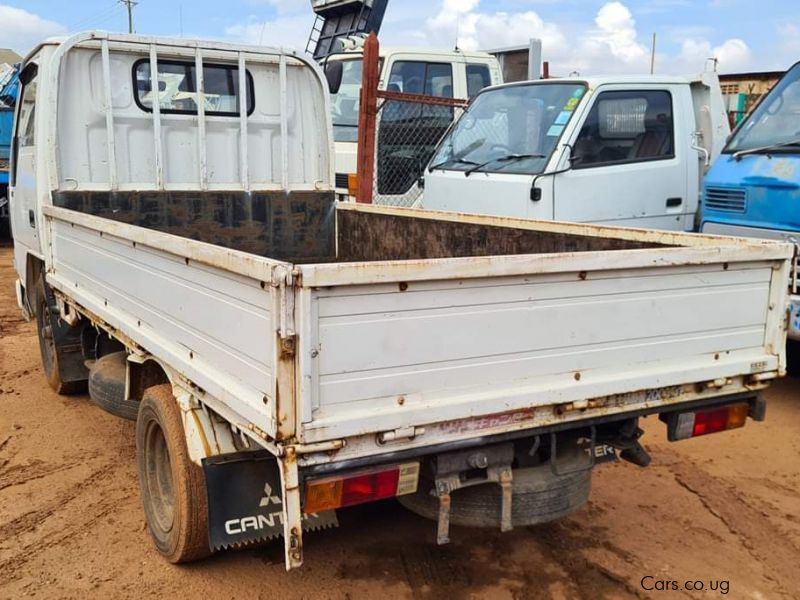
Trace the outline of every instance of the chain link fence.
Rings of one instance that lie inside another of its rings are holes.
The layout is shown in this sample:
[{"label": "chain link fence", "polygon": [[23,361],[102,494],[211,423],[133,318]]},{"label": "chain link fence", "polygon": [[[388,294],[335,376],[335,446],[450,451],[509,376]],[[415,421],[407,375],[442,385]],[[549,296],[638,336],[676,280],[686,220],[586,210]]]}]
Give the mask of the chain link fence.
[{"label": "chain link fence", "polygon": [[388,92],[378,92],[375,145],[375,165],[372,194],[373,203],[401,207],[416,207],[420,205],[423,190],[419,183],[438,143],[453,121],[460,115],[467,102],[459,99]]},{"label": "chain link fence", "polygon": [[402,207],[418,207],[424,191],[419,183],[440,139],[467,105],[469,101],[440,95],[422,95],[390,90],[379,90],[379,41],[374,33],[368,36],[364,44],[361,88],[359,106],[356,202]]}]

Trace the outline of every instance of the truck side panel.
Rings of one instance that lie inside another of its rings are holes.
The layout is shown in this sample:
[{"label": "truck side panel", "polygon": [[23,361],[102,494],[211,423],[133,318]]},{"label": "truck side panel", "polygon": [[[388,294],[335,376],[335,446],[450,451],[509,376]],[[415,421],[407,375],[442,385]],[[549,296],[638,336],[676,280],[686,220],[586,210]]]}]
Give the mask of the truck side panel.
[{"label": "truck side panel", "polygon": [[274,432],[274,382],[275,348],[273,316],[274,288],[255,279],[198,263],[170,253],[57,219],[50,219],[52,261],[47,280],[97,316],[219,400],[229,400],[243,418],[262,427],[267,433]]},{"label": "truck side panel", "polygon": [[313,346],[319,354],[312,368],[312,415],[307,429],[322,428],[328,435],[392,429],[396,412],[406,424],[422,425],[445,418],[461,418],[568,400],[576,390],[584,398],[643,389],[635,379],[647,372],[651,386],[687,381],[687,370],[711,366],[723,371],[729,362],[732,374],[750,371],[750,363],[764,361],[777,370],[778,358],[764,349],[772,271],[770,263],[756,262],[732,265],[710,265],[484,279],[325,288],[312,292],[317,318]]}]

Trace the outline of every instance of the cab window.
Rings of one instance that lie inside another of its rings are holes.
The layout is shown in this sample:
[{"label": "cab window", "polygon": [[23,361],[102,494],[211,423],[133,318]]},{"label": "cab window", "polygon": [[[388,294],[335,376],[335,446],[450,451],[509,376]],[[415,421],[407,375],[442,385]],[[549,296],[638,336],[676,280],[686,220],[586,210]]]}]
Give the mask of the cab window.
[{"label": "cab window", "polygon": [[358,138],[359,108],[362,77],[362,60],[360,58],[342,60],[342,80],[337,93],[331,95],[331,107],[334,136],[335,142],[357,142]]},{"label": "cab window", "polygon": [[26,69],[25,80],[22,91],[20,111],[17,126],[18,146],[22,148],[35,145],[35,103],[37,84],[36,78],[37,70],[36,65],[32,65],[31,70]]},{"label": "cab window", "polygon": [[[454,117],[454,107],[434,105],[420,102],[389,100],[380,105],[378,136],[377,171],[377,190],[379,194],[401,195],[406,193],[415,185],[432,154],[438,141],[446,131]],[[453,98],[453,73],[451,64],[416,61],[396,61],[391,68],[387,84],[387,91]]]},{"label": "cab window", "polygon": [[[167,114],[197,114],[198,110],[197,101],[199,97],[194,62],[164,60],[157,63],[158,71],[157,80],[159,89],[158,94],[160,112]],[[204,64],[203,70],[205,113],[210,116],[239,116],[239,74],[237,66]],[[135,99],[138,106],[148,112],[152,112],[153,100],[150,59],[141,59],[134,64]],[[247,115],[254,111],[254,97],[251,73],[246,72],[247,102]]]},{"label": "cab window", "polygon": [[466,66],[466,73],[468,98],[472,98],[480,91],[491,84],[491,78],[488,64],[473,63]]},{"label": "cab window", "polygon": [[412,61],[397,61],[392,66],[387,87],[387,91],[399,92],[413,94],[421,94],[442,97],[453,97],[453,85],[452,66],[448,63],[440,63]]},{"label": "cab window", "polygon": [[12,162],[9,175],[9,182],[11,186],[16,185],[17,156],[20,149],[35,146],[35,102],[36,98],[38,65],[30,62],[20,74],[20,81],[22,88],[19,100],[19,110],[15,124],[15,130],[12,142]]},{"label": "cab window", "polygon": [[674,126],[671,94],[666,91],[610,91],[600,93],[581,129],[572,151],[574,169],[674,158]]}]

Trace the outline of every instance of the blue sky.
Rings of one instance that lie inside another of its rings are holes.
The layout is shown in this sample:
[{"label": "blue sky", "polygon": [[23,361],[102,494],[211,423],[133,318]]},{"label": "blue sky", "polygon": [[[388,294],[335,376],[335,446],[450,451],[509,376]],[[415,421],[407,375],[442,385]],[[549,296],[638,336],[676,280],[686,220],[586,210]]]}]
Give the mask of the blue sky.
[{"label": "blue sky", "polygon": [[[639,72],[648,70],[651,33],[657,32],[656,72],[679,73],[702,70],[706,57],[717,57],[721,72],[784,69],[800,58],[800,12],[795,1],[761,0],[755,15],[752,0],[390,0],[381,36],[382,44],[448,47],[457,42],[463,48],[484,49],[524,43],[531,37],[543,38],[545,56],[555,74]],[[313,21],[309,0],[140,0],[134,11],[137,31],[142,33],[216,38],[303,48]],[[0,1],[0,44],[24,52],[40,38],[85,29],[124,30],[127,26],[125,9],[114,0],[84,0],[77,2],[48,0]]]}]

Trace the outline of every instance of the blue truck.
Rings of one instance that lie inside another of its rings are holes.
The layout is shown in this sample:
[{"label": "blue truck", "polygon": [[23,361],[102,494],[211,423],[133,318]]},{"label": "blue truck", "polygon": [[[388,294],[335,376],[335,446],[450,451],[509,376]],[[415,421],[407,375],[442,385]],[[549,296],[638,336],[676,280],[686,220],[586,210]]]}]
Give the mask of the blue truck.
[{"label": "blue truck", "polygon": [[[700,228],[701,232],[784,240],[800,245],[800,62],[789,69],[781,79],[734,131],[721,154],[707,174],[704,180]],[[800,286],[796,251],[794,267],[790,281],[789,354],[790,370],[797,372],[800,365]]]},{"label": "blue truck", "polygon": [[10,228],[8,192],[9,180],[9,163],[13,131],[14,109],[19,86],[18,69],[15,67],[7,72],[0,80],[0,239],[10,237]]}]

